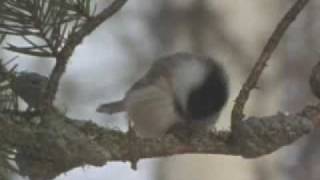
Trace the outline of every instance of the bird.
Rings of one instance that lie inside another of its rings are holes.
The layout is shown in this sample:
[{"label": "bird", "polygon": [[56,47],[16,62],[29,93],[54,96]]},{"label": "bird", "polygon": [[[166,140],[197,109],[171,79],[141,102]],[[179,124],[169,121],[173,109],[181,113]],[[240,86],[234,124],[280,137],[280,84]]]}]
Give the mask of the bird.
[{"label": "bird", "polygon": [[206,129],[210,126],[215,124],[229,96],[229,79],[225,70],[216,60],[208,56],[198,55],[185,52],[179,52],[161,57],[152,64],[148,71],[137,81],[129,89],[122,100],[117,101],[100,105],[96,111],[102,113],[110,114],[122,112],[126,112],[129,121],[132,122],[132,128],[139,137],[148,138],[159,138],[167,134],[170,129],[177,124],[184,124],[194,126],[204,127]]}]

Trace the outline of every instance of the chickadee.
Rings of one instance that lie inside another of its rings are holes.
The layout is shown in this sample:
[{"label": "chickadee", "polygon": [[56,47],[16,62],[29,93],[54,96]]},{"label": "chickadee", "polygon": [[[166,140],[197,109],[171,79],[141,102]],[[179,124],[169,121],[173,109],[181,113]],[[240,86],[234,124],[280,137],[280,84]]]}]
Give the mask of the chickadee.
[{"label": "chickadee", "polygon": [[228,96],[228,78],[223,68],[215,61],[212,58],[185,53],[178,53],[161,58],[155,62],[142,78],[135,83],[127,92],[123,100],[101,105],[97,108],[97,112],[112,114],[126,110],[129,121],[133,123],[133,128],[138,136],[148,138],[155,138],[160,137],[166,133],[173,126],[178,123],[197,124],[214,124],[227,100]]}]

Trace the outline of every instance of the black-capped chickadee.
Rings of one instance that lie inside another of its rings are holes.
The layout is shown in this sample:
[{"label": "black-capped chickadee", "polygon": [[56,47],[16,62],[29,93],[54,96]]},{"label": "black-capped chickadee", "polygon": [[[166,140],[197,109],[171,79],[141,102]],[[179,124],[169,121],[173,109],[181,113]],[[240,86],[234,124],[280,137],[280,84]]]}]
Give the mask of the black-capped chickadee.
[{"label": "black-capped chickadee", "polygon": [[160,137],[166,133],[171,127],[178,123],[203,124],[214,124],[227,100],[228,96],[228,78],[223,68],[214,59],[204,56],[200,56],[187,53],[177,53],[172,55],[161,58],[155,62],[142,78],[135,83],[127,92],[123,100],[102,105],[97,108],[98,112],[111,114],[123,111],[127,111],[128,119],[133,123],[133,128],[138,136],[149,138],[155,138]]}]

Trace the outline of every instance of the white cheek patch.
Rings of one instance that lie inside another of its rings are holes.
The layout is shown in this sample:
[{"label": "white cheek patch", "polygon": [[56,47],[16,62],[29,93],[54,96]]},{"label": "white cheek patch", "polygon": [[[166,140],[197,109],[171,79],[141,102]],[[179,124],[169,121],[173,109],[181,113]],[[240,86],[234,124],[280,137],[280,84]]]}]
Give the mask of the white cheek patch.
[{"label": "white cheek patch", "polygon": [[183,109],[184,110],[186,109],[188,96],[192,89],[198,86],[204,81],[207,71],[206,65],[197,60],[189,60],[191,61],[186,61],[178,65],[178,66],[173,72],[173,86],[178,101]]}]

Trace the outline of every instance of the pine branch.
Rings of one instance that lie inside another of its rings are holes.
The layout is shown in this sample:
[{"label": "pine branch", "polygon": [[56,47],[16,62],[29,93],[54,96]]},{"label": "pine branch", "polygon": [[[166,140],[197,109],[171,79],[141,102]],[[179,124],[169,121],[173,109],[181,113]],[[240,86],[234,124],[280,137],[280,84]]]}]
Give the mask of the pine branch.
[{"label": "pine branch", "polygon": [[16,57],[10,60],[5,63],[4,61],[0,59],[0,112],[4,112],[3,111],[16,109],[17,105],[18,105],[17,98],[16,94],[12,91],[10,84],[10,83],[15,76],[15,72],[14,71],[16,67],[16,65],[9,69],[7,66],[11,63],[16,60]]},{"label": "pine branch", "polygon": [[93,16],[94,16],[95,12],[95,7],[93,10],[92,7],[92,0],[67,0],[70,2],[66,3],[71,7],[68,8],[72,10],[77,14],[79,14],[83,16],[84,18],[89,19]]},{"label": "pine branch", "polygon": [[[56,64],[50,76],[48,86],[46,91],[43,95],[43,103],[42,110],[52,109],[52,103],[55,97],[62,74],[64,73],[69,59],[73,53],[76,46],[80,44],[84,38],[97,28],[102,23],[114,14],[125,4],[127,0],[115,0],[110,6],[106,8],[100,13],[95,16],[95,8],[91,8],[93,3],[89,0],[5,0],[1,0],[0,19],[0,33],[7,35],[12,35],[21,37],[28,45],[24,46],[8,44],[6,48],[8,50],[28,55],[42,57],[55,57],[56,61]],[[41,40],[40,44],[34,40]]]},{"label": "pine branch", "polygon": [[[9,45],[6,49],[19,53],[35,56],[44,57],[56,57],[64,44],[64,40],[68,35],[68,29],[72,29],[73,25],[72,23],[82,21],[88,18],[91,6],[88,2],[89,0],[74,1],[54,0],[55,1],[47,0],[1,0],[2,5],[0,13],[0,19],[2,23],[0,23],[0,32],[4,34],[19,36],[25,40],[30,46],[26,47],[21,47],[17,45]],[[31,39],[36,39],[34,38],[42,40],[41,44],[45,42],[45,46],[35,45],[39,43],[30,43]],[[79,7],[76,10],[75,7]]]},{"label": "pine branch", "polygon": [[55,66],[49,78],[49,82],[47,88],[43,97],[43,108],[50,108],[55,97],[55,95],[58,89],[59,82],[62,76],[66,69],[67,64],[69,59],[73,53],[75,48],[82,42],[84,38],[90,34],[101,24],[107,19],[109,18],[122,8],[127,1],[128,0],[115,0],[111,5],[107,7],[100,13],[92,17],[88,20],[83,23],[80,27],[75,26],[66,41],[60,52],[57,57],[57,61]]}]

